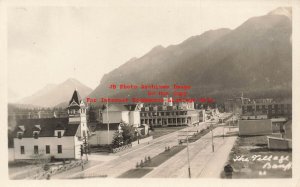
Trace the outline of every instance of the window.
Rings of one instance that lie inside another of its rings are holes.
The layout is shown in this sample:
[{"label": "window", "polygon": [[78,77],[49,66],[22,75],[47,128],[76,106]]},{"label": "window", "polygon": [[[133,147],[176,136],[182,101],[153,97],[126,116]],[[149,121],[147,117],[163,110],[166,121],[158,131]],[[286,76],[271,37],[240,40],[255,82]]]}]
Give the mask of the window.
[{"label": "window", "polygon": [[62,153],[62,145],[58,145],[57,147],[58,153]]},{"label": "window", "polygon": [[50,145],[46,145],[46,154],[50,154]]},{"label": "window", "polygon": [[23,135],[23,133],[22,132],[18,132],[17,137],[18,135],[18,139],[22,139]]},{"label": "window", "polygon": [[38,146],[34,146],[34,154],[38,154],[39,150],[38,152]]},{"label": "window", "polygon": [[38,139],[38,132],[34,132],[33,135],[34,139]]},{"label": "window", "polygon": [[58,131],[58,135],[57,133],[59,139],[60,137],[61,139],[61,131]]},{"label": "window", "polygon": [[25,147],[24,146],[20,146],[20,148],[21,154],[25,154]]}]

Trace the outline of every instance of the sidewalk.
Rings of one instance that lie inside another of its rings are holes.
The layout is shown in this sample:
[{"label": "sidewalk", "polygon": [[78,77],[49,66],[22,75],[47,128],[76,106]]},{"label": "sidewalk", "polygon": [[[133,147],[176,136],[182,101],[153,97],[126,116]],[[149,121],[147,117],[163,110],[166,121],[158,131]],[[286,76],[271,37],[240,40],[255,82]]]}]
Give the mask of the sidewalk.
[{"label": "sidewalk", "polygon": [[224,167],[227,160],[229,154],[237,137],[236,136],[234,137],[227,137],[226,140],[222,146],[218,149],[216,151],[209,160],[204,167],[201,173],[198,174],[193,177],[200,178],[220,178],[220,175],[223,170],[223,166]]},{"label": "sidewalk", "polygon": [[[190,144],[189,149],[190,161],[190,165],[192,176],[192,178],[213,177],[219,178],[221,172],[236,138],[235,136],[222,138],[223,131],[223,127],[217,127],[214,131],[214,147],[215,152],[212,152],[211,137],[211,133],[207,134],[196,142]],[[188,174],[187,149],[185,149],[146,175],[145,177],[150,178],[187,178]],[[226,133],[228,130],[226,128]]]}]

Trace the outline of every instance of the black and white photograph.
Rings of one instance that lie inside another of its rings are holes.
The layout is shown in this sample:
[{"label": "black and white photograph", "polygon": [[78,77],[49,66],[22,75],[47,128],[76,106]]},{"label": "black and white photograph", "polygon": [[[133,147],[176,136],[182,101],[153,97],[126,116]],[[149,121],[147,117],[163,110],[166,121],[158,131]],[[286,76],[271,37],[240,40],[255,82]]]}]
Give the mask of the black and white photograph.
[{"label": "black and white photograph", "polygon": [[300,8],[298,0],[187,0],[149,1],[143,0],[109,1],[101,0],[94,4],[51,3],[30,2],[10,3],[6,1],[1,4],[2,12],[1,32],[5,39],[3,84],[1,90],[5,107],[3,118],[3,143],[7,156],[2,165],[7,167],[8,181],[25,180],[75,180],[114,180],[157,179],[218,179],[218,184],[245,179],[291,180],[296,178],[295,161],[299,148],[293,139],[299,135],[294,113],[297,82],[294,56],[297,50],[293,46],[297,37],[294,33],[295,13]]}]

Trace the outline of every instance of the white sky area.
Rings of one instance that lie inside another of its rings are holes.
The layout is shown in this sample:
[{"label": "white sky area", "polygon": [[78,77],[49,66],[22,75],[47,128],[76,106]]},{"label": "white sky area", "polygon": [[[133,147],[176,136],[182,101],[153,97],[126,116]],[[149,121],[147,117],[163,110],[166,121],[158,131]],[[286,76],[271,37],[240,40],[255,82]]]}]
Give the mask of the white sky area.
[{"label": "white sky area", "polygon": [[105,1],[104,5],[92,6],[23,6],[9,8],[7,12],[8,72],[8,90],[16,93],[18,97],[28,96],[50,83],[59,84],[72,77],[77,79],[84,84],[94,89],[99,83],[103,75],[118,67],[133,57],[140,57],[158,45],[166,46],[180,43],[191,36],[198,35],[208,30],[222,28],[229,28],[234,29],[251,17],[264,15],[280,6],[290,6],[290,0],[238,0],[234,1],[226,0],[221,1],[213,0],[202,1],[182,0],[175,0],[162,2],[156,1],[147,1],[140,0],[133,3],[112,3],[116,1]]}]

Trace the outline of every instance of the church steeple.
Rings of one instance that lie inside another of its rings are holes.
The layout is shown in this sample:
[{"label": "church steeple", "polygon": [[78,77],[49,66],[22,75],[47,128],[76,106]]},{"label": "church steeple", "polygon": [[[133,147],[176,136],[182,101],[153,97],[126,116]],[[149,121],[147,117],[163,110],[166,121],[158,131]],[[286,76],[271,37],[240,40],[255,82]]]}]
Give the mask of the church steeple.
[{"label": "church steeple", "polygon": [[68,107],[69,123],[80,123],[80,135],[78,136],[82,137],[87,136],[88,132],[86,116],[86,112],[87,108],[84,103],[80,96],[80,95],[76,88],[69,102],[69,103]]},{"label": "church steeple", "polygon": [[80,103],[82,100],[76,88],[75,90],[70,101],[69,102],[69,107],[74,106],[76,106],[76,103],[79,107],[80,105]]}]

